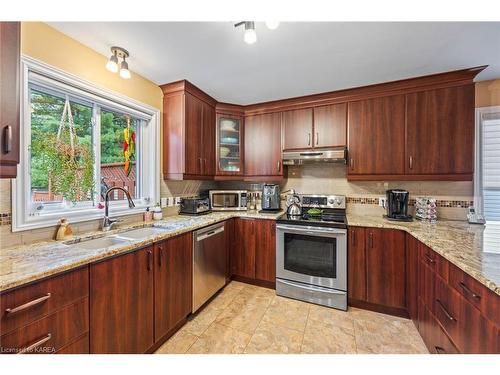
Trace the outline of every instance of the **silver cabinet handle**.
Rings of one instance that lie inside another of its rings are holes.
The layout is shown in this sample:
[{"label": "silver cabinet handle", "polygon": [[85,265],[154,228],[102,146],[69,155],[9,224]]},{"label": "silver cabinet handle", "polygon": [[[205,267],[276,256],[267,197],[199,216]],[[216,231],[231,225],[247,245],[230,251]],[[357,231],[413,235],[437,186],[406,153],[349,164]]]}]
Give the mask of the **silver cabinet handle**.
[{"label": "silver cabinet handle", "polygon": [[51,297],[51,293],[47,293],[46,295],[21,305],[14,308],[8,308],[4,311],[8,314],[13,314],[31,307],[39,304],[47,300]]},{"label": "silver cabinet handle", "polygon": [[316,145],[320,144],[319,143],[319,132],[316,132]]},{"label": "silver cabinet handle", "polygon": [[278,171],[279,173],[281,170],[281,163],[280,159],[277,163]]},{"label": "silver cabinet handle", "polygon": [[474,298],[479,299],[481,299],[481,295],[479,295],[473,292],[465,283],[461,282],[459,282],[459,286],[465,291],[469,294]]},{"label": "silver cabinet handle", "polygon": [[311,133],[308,133],[308,146],[312,145],[311,144]]},{"label": "silver cabinet handle", "polygon": [[413,158],[411,155],[409,158],[409,169],[412,169],[413,167]]},{"label": "silver cabinet handle", "polygon": [[351,156],[350,161],[350,168],[353,169],[354,165],[354,160]]},{"label": "silver cabinet handle", "polygon": [[46,336],[32,344],[20,350],[19,351],[17,354],[23,354],[29,352],[30,352],[37,347],[38,347],[51,339],[51,333],[48,333]]},{"label": "silver cabinet handle", "polygon": [[450,321],[456,321],[456,320],[447,310],[443,304],[439,299],[436,299],[436,301],[438,304],[438,305],[445,315]]},{"label": "silver cabinet handle", "polygon": [[12,126],[9,125],[9,126],[4,127],[4,132],[3,147],[4,153],[10,153],[12,150]]}]

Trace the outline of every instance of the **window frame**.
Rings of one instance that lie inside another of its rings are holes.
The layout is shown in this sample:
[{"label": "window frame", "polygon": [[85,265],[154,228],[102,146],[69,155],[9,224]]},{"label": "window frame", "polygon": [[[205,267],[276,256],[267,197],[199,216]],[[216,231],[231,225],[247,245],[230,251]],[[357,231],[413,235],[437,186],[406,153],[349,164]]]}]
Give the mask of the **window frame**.
[{"label": "window frame", "polygon": [[483,215],[484,213],[483,188],[483,175],[482,171],[483,153],[483,127],[484,115],[500,112],[500,106],[489,106],[487,107],[479,107],[475,109],[475,152],[474,185],[474,204],[476,213]]},{"label": "window frame", "polygon": [[[52,210],[42,215],[32,215],[30,211],[31,199],[30,169],[30,151],[28,147],[31,142],[30,83],[51,90],[63,92],[78,99],[97,104],[93,106],[93,118],[97,122],[93,124],[93,132],[100,131],[100,117],[99,108],[128,114],[146,122],[145,126],[140,129],[140,150],[136,163],[137,170],[141,172],[140,178],[137,178],[138,190],[143,197],[134,200],[136,208],[130,209],[126,201],[110,201],[110,216],[121,216],[142,213],[145,207],[153,205],[159,201],[160,183],[160,145],[160,111],[156,108],[98,86],[90,82],[39,61],[24,55],[21,58],[21,81],[20,162],[18,166],[18,177],[12,180],[12,228],[13,232],[52,226],[58,224],[60,218],[64,217],[74,223],[102,219],[105,211],[94,206],[90,207],[83,204],[71,209]],[[100,153],[100,143],[93,139],[94,154]],[[96,179],[100,173],[96,170]],[[101,167],[96,163],[96,169]]]}]

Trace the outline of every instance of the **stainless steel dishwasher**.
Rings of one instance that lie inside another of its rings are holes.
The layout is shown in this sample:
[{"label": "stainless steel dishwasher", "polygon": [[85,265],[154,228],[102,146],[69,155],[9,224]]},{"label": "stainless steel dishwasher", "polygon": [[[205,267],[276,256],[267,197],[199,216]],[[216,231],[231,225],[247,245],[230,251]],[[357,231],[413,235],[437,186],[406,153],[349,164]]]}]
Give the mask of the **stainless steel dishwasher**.
[{"label": "stainless steel dishwasher", "polygon": [[203,304],[225,285],[226,271],[226,254],[227,256],[225,225],[224,223],[220,223],[195,231],[193,239],[193,297],[192,306],[193,312],[197,311]]}]

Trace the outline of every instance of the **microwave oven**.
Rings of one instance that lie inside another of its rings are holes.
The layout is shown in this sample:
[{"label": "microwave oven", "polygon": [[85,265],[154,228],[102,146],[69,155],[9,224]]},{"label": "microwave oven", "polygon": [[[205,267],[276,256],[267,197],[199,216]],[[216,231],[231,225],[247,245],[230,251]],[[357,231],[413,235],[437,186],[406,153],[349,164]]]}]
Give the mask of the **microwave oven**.
[{"label": "microwave oven", "polygon": [[247,190],[210,190],[209,193],[210,204],[212,211],[238,211],[247,210]]}]

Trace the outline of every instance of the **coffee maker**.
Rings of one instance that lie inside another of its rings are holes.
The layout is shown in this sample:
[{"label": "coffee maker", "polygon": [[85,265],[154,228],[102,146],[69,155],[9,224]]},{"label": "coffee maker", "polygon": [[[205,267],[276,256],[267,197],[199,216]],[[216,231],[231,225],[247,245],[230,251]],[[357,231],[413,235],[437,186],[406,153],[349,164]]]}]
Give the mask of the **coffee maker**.
[{"label": "coffee maker", "polygon": [[412,221],[412,216],[408,214],[409,192],[404,190],[396,189],[388,190],[386,192],[387,203],[386,201],[387,214],[383,216],[389,220],[398,221]]},{"label": "coffee maker", "polygon": [[261,196],[262,204],[262,208],[261,212],[276,212],[281,210],[280,199],[280,189],[279,185],[273,184],[264,184],[262,190],[262,198]]}]

